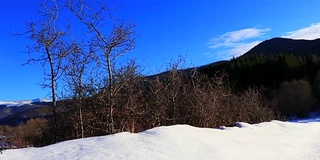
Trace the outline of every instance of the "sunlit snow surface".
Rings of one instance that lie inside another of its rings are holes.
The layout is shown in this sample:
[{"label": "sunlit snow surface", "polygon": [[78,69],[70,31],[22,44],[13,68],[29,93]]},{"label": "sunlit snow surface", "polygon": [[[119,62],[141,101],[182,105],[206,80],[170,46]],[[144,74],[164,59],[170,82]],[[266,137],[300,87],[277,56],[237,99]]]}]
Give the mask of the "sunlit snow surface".
[{"label": "sunlit snow surface", "polygon": [[113,135],[81,139],[68,141],[40,148],[31,148],[11,150],[7,150],[0,154],[0,160],[133,160],[137,159],[142,160],[237,160],[320,160],[320,123],[315,120],[307,123],[305,119],[303,123],[274,121],[251,125],[246,123],[237,123],[235,127],[220,127],[223,129],[215,129],[199,128],[186,125],[179,125],[163,127],[159,127],[135,134],[125,132]]}]

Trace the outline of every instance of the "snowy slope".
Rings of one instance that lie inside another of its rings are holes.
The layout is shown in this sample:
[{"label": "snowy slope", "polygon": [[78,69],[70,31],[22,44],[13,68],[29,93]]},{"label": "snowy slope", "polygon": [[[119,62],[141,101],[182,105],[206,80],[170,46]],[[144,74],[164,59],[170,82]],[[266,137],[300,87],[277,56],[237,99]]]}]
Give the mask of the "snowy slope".
[{"label": "snowy slope", "polygon": [[0,101],[0,105],[7,106],[8,107],[17,106],[21,106],[27,104],[31,104],[31,101]]},{"label": "snowy slope", "polygon": [[15,106],[20,106],[24,105],[29,104],[29,105],[35,103],[47,102],[51,102],[51,100],[42,98],[38,98],[36,99],[30,100],[26,100],[10,101],[0,101],[0,106],[12,107]]},{"label": "snowy slope", "polygon": [[51,99],[41,98],[37,98],[32,100],[31,99],[31,103],[37,103],[48,102],[52,102],[52,100]]},{"label": "snowy slope", "polygon": [[179,125],[164,127],[159,127],[135,134],[127,133],[121,133],[109,136],[95,137],[68,141],[40,148],[32,148],[12,150],[6,150],[0,157],[1,160],[62,160],[134,160],[144,160],[148,159],[169,160],[173,159],[178,160],[320,160],[320,122],[299,123],[289,122],[273,121],[252,125],[245,123],[237,123],[237,127],[227,127],[223,129],[214,129],[198,128],[186,125]]}]

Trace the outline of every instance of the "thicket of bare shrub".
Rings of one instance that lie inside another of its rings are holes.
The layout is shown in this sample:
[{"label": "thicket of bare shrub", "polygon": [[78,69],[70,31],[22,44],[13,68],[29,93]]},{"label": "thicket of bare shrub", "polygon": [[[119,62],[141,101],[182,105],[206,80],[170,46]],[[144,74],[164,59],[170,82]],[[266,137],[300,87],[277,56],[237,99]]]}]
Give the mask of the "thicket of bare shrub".
[{"label": "thicket of bare shrub", "polygon": [[112,122],[116,133],[124,131],[133,132],[137,132],[158,126],[181,124],[187,124],[200,127],[218,127],[222,125],[232,125],[238,121],[242,121],[252,123],[256,123],[278,118],[272,107],[265,98],[261,89],[252,88],[242,93],[237,94],[233,92],[231,87],[227,82],[227,76],[223,74],[217,74],[213,79],[200,74],[195,70],[191,72],[184,72],[176,70],[171,70],[163,74],[150,77],[146,77],[136,74],[135,68],[131,66],[120,71],[118,75],[114,74],[117,80],[114,84],[115,93],[113,99],[114,103],[113,110],[113,122],[110,121],[110,107],[108,101],[110,101],[109,90],[105,89],[93,96],[74,99],[65,102],[64,106],[67,110],[61,113],[64,116],[59,116],[59,130],[65,135],[60,135],[61,139],[66,139],[79,138],[81,132],[79,114],[77,109],[77,105],[82,105],[82,112],[84,135],[86,137],[113,133],[110,127]]},{"label": "thicket of bare shrub", "polygon": [[[110,107],[110,91],[108,87],[100,88],[93,85],[83,84],[87,87],[77,87],[77,93],[89,93],[87,94],[77,94],[58,103],[57,128],[54,127],[54,121],[48,121],[44,119],[32,119],[27,122],[16,127],[3,127],[0,131],[0,135],[6,135],[7,139],[10,143],[19,148],[29,146],[40,146],[45,145],[59,141],[84,137],[103,135],[124,131],[131,132],[139,132],[153,127],[180,124],[187,124],[199,127],[208,127],[231,126],[239,121],[251,123],[256,123],[270,120],[278,118],[273,106],[265,97],[263,93],[263,89],[255,88],[251,88],[243,92],[237,93],[233,91],[232,87],[228,84],[227,75],[218,72],[215,76],[210,78],[195,71],[180,71],[174,68],[162,74],[148,77],[142,75],[137,72],[137,66],[133,63],[117,70],[114,75],[115,79],[114,83],[113,110]],[[113,121],[110,120],[111,110],[113,113]],[[56,128],[55,134],[52,134]]]},{"label": "thicket of bare shrub", "polygon": [[51,141],[53,137],[45,137],[50,134],[45,133],[47,132],[49,128],[48,124],[48,120],[47,120],[43,118],[33,118],[24,123],[22,123],[16,127],[4,125],[5,126],[0,126],[0,150],[3,149],[16,148],[20,148],[32,146],[41,146],[46,145],[52,143],[52,141]]},{"label": "thicket of bare shrub", "polygon": [[[139,132],[153,127],[180,124],[187,124],[199,127],[208,127],[231,126],[239,121],[252,123],[256,123],[270,120],[278,118],[271,105],[268,100],[266,100],[262,89],[252,88],[240,93],[235,93],[227,82],[227,76],[224,74],[217,74],[213,78],[209,78],[204,75],[199,74],[196,70],[188,72],[179,71],[174,69],[162,74],[150,77],[146,77],[136,73],[137,68],[132,65],[122,69],[115,76],[117,80],[114,86],[116,90],[113,101],[114,101],[113,119],[114,132],[111,129],[109,98],[108,88],[91,93],[98,93],[91,96],[75,97],[59,102],[59,107],[57,121],[58,122],[56,136],[52,135],[54,122],[41,119],[31,119],[26,124],[22,124],[14,128],[2,127],[2,132],[11,133],[6,136],[10,138],[10,142],[17,147],[36,146],[46,145],[52,143],[56,140],[60,141],[84,137],[103,135],[124,131],[131,132]],[[81,108],[81,114],[78,109]]]}]

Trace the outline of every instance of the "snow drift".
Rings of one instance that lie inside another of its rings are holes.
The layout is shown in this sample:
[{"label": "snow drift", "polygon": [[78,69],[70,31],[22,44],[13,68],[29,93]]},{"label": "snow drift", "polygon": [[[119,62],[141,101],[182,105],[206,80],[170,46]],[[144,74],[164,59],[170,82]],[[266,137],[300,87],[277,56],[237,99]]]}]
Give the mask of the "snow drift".
[{"label": "snow drift", "polygon": [[320,160],[320,122],[307,122],[303,123],[273,121],[253,125],[245,123],[237,123],[237,127],[221,127],[221,129],[215,129],[199,128],[186,125],[177,125],[173,126],[159,127],[135,134],[125,132],[107,136],[94,137],[67,141],[40,148],[32,148],[9,150],[4,151],[0,156],[0,160],[17,160],[21,159],[26,160],[62,160],[60,159],[71,160],[75,159],[84,160],[122,160],[151,159],[166,160],[170,159],[181,160],[207,160],[299,160],[303,159],[314,160]]}]

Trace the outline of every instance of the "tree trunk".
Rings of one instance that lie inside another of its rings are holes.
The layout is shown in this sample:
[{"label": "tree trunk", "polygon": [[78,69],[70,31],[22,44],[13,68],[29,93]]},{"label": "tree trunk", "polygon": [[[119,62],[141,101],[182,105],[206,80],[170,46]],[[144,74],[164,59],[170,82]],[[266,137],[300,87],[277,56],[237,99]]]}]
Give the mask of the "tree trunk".
[{"label": "tree trunk", "polygon": [[49,50],[49,46],[46,46],[46,51],[49,62],[51,75],[51,86],[52,102],[52,108],[54,120],[54,141],[57,142],[57,121],[56,110],[57,106],[56,97],[56,91],[55,93],[56,89],[55,90],[56,86],[56,81],[55,77],[56,78],[54,70],[54,66],[53,61],[51,56],[52,56]]},{"label": "tree trunk", "polygon": [[83,122],[82,109],[82,105],[80,105],[79,108],[79,114],[80,124],[81,134],[81,138],[84,138],[84,131]]},{"label": "tree trunk", "polygon": [[111,48],[108,52],[107,50],[106,56],[107,62],[107,67],[109,78],[108,77],[109,83],[109,88],[110,90],[109,95],[109,99],[110,115],[110,132],[113,133],[114,133],[115,129],[114,128],[114,119],[113,115],[114,107],[114,94],[113,77],[111,65],[111,58],[110,60]]}]

